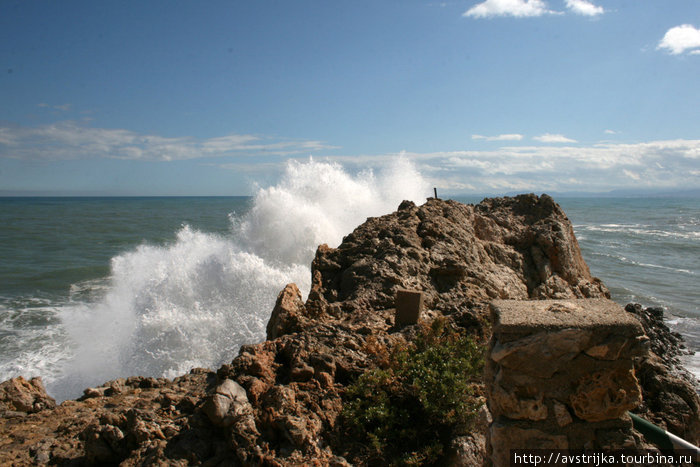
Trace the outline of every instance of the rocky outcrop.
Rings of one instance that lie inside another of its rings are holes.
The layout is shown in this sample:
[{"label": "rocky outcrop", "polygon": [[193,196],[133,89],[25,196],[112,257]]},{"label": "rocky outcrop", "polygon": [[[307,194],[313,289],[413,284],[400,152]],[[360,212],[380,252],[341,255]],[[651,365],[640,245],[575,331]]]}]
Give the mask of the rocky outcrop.
[{"label": "rocky outcrop", "polygon": [[700,443],[700,382],[682,366],[679,356],[688,352],[680,335],[671,331],[663,321],[663,310],[659,308],[645,308],[638,304],[630,304],[625,307],[626,311],[634,315],[641,323],[647,336],[650,338],[651,350],[647,356],[638,358],[635,362],[635,370],[642,387],[642,403],[633,411],[648,420],[672,433],[697,445]]},{"label": "rocky outcrop", "polygon": [[312,289],[306,305],[312,312],[330,314],[359,312],[363,315],[367,310],[392,308],[396,289],[400,287],[424,291],[426,308],[448,314],[469,306],[495,299],[579,298],[609,296],[609,292],[599,280],[592,277],[581,255],[571,224],[559,206],[548,196],[523,195],[515,198],[488,199],[475,206],[465,205],[452,201],[430,200],[419,208],[410,202],[403,202],[396,213],[378,218],[371,218],[345,238],[337,250],[321,245],[312,266]]},{"label": "rocky outcrop", "polygon": [[21,376],[6,381],[0,384],[0,412],[2,412],[7,416],[8,412],[15,416],[21,416],[21,414],[35,413],[48,408],[54,408],[56,405],[55,400],[47,394],[40,377],[35,377],[28,381]]},{"label": "rocky outcrop", "polygon": [[[564,299],[610,297],[604,285],[591,275],[581,255],[569,220],[549,196],[524,195],[513,198],[490,199],[476,205],[431,199],[421,207],[405,200],[394,213],[368,220],[347,236],[337,249],[321,244],[312,263],[312,288],[305,304],[297,287],[291,283],[280,294],[267,327],[267,341],[241,347],[238,356],[215,372],[200,369],[176,379],[130,378],[87,389],[83,398],[20,417],[0,417],[0,463],[30,464],[46,462],[77,465],[104,464],[140,465],[148,463],[226,465],[344,465],[360,460],[361,447],[345,436],[339,424],[345,388],[361,374],[378,364],[393,346],[414,339],[417,325],[397,326],[394,320],[394,299],[399,288],[423,292],[423,322],[443,315],[451,327],[466,330],[485,343],[489,335],[489,302],[495,299]],[[480,422],[473,434],[455,439],[449,449],[449,461],[454,465],[472,465],[485,457],[485,422]],[[599,355],[616,349],[588,349]]]},{"label": "rocky outcrop", "polygon": [[100,387],[86,389],[83,397],[75,401],[66,401],[54,408],[48,407],[20,418],[6,414],[0,419],[0,465],[117,465],[140,465],[159,460],[170,465],[191,465],[210,459],[225,459],[228,443],[220,429],[211,423],[201,408],[216,381],[216,374],[208,370],[194,369],[191,373],[174,379],[133,377],[111,381]]},{"label": "rocky outcrop", "polygon": [[[232,436],[247,446],[245,461],[293,464],[320,460],[324,463],[342,463],[339,454],[349,461],[358,461],[354,447],[336,429],[345,385],[374,365],[379,353],[414,336],[415,326],[396,326],[394,309],[397,290],[408,289],[422,292],[424,300],[423,320],[445,315],[452,326],[469,329],[474,335],[484,338],[488,335],[488,302],[495,298],[517,299],[606,297],[610,294],[600,281],[592,277],[582,258],[569,220],[550,197],[529,195],[516,198],[489,200],[475,206],[433,199],[420,207],[404,201],[395,213],[368,220],[345,238],[337,249],[321,245],[312,264],[312,288],[306,303],[302,303],[295,285],[289,285],[280,293],[268,327],[268,342],[242,348],[238,358],[218,371],[220,380],[232,379],[245,388],[252,406],[258,432],[232,430]],[[483,458],[485,446],[474,442],[459,444],[456,439],[453,452],[461,452],[463,459]]]},{"label": "rocky outcrop", "polygon": [[298,332],[303,330],[308,319],[305,312],[304,304],[300,291],[296,285],[292,283],[287,285],[279,294],[266,328],[267,340],[271,340],[283,335]]}]

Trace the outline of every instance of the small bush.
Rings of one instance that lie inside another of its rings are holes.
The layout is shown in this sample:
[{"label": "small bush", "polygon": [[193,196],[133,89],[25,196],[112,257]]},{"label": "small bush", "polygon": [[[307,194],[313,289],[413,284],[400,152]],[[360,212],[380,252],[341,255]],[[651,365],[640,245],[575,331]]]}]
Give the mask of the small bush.
[{"label": "small bush", "polygon": [[415,465],[434,464],[441,458],[450,439],[469,431],[475,414],[480,405],[476,392],[483,368],[482,351],[472,339],[457,331],[446,329],[444,320],[435,320],[431,326],[422,330],[415,342],[396,347],[391,351],[381,367],[367,371],[347,388],[342,416],[342,422],[347,434],[366,445],[366,462],[372,464]]}]

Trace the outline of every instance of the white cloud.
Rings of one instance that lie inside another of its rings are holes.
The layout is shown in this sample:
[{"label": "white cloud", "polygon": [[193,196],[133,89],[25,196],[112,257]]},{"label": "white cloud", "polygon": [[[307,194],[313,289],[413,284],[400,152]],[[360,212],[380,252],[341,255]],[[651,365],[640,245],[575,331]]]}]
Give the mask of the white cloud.
[{"label": "white cloud", "polygon": [[23,159],[65,160],[70,159],[105,158],[160,161],[194,159],[208,157],[241,156],[286,156],[298,154],[307,155],[311,152],[334,148],[320,141],[304,140],[281,140],[252,135],[231,135],[206,139],[198,139],[187,137],[170,138],[154,135],[145,135],[122,129],[93,128],[73,121],[66,121],[38,127],[0,127],[0,157]]},{"label": "white cloud", "polygon": [[677,55],[681,54],[689,50],[691,54],[700,54],[700,30],[689,24],[684,25],[673,27],[666,32],[662,40],[658,44],[657,49],[667,49],[670,54]]},{"label": "white cloud", "polygon": [[500,16],[527,17],[535,17],[545,15],[553,12],[547,8],[546,2],[540,0],[486,0],[483,2],[475,5],[462,15],[468,17],[480,18]]},{"label": "white cloud", "polygon": [[472,139],[476,140],[495,141],[518,141],[523,139],[523,135],[519,134],[503,134],[495,136],[485,136],[476,134],[472,135]]},{"label": "white cloud", "polygon": [[55,110],[68,111],[72,108],[72,104],[68,103],[60,105],[50,105],[46,103],[40,103],[36,106],[43,108],[50,108]]},{"label": "white cloud", "polygon": [[254,163],[233,163],[213,164],[209,164],[223,169],[230,170],[241,173],[250,173],[255,174],[264,173],[269,174],[283,171],[286,161],[278,161],[276,162]]},{"label": "white cloud", "polygon": [[641,176],[639,174],[626,169],[623,169],[622,171],[624,175],[625,175],[633,180],[637,181],[641,180]]},{"label": "white cloud", "polygon": [[586,0],[566,0],[566,6],[573,12],[580,15],[591,16],[596,16],[604,13],[605,11],[603,7],[596,5],[591,3]]},{"label": "white cloud", "polygon": [[605,134],[614,135],[619,133],[619,132],[614,130],[608,129],[607,129],[603,131]]},{"label": "white cloud", "polygon": [[568,138],[563,135],[559,134],[551,134],[547,133],[540,136],[533,137],[534,140],[545,143],[574,143],[577,141],[572,139]]}]

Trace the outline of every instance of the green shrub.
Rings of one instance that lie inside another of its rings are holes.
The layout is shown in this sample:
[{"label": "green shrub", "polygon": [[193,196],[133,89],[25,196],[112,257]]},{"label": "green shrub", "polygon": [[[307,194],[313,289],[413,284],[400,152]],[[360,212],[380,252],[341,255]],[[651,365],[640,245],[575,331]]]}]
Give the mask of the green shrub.
[{"label": "green shrub", "polygon": [[381,367],[367,371],[347,388],[341,420],[346,433],[366,445],[365,459],[369,464],[423,465],[436,463],[444,453],[448,442],[455,436],[468,433],[480,403],[476,393],[483,368],[482,351],[472,339],[457,331],[446,329],[444,320],[435,320],[430,328],[424,328],[415,342],[395,347],[382,362]]}]

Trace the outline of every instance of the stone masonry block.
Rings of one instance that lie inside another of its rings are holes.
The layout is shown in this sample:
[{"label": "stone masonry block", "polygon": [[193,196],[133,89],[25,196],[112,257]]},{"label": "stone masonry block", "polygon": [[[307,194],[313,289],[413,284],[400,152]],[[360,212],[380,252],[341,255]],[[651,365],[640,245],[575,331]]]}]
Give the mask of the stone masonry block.
[{"label": "stone masonry block", "polygon": [[620,369],[604,370],[588,375],[579,382],[576,389],[570,396],[571,406],[578,417],[588,421],[599,421],[617,418],[622,416],[629,410],[634,409],[641,401],[641,390],[632,368],[628,369]]},{"label": "stone masonry block", "polygon": [[491,303],[493,329],[492,342],[486,363],[485,379],[488,404],[493,416],[490,434],[493,466],[507,466],[510,449],[529,448],[575,448],[603,446],[608,444],[598,434],[602,428],[621,439],[630,439],[631,427],[625,420],[626,412],[641,403],[641,391],[633,370],[633,359],[648,352],[649,342],[639,321],[614,302],[604,299],[566,299],[562,300],[498,300]]}]

